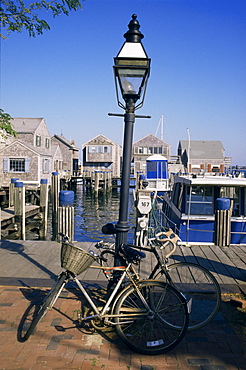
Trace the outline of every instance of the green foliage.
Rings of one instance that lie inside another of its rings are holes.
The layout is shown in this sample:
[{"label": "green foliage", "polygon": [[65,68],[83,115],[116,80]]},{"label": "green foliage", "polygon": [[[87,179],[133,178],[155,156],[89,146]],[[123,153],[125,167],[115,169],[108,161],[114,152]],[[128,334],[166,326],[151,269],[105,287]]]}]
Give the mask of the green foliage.
[{"label": "green foliage", "polygon": [[14,136],[15,138],[17,135],[17,134],[15,130],[14,130],[11,122],[12,118],[8,113],[4,113],[4,112],[1,108],[0,111],[0,130],[3,132],[0,132],[1,135],[5,137],[6,137],[6,134],[9,134]]},{"label": "green foliage", "polygon": [[[47,22],[43,19],[39,19],[38,12],[43,9],[43,10],[50,11],[54,17],[58,16],[62,14],[68,15],[71,10],[75,11],[82,8],[81,0],[60,0],[48,1],[42,0],[27,4],[28,0],[0,0],[0,29],[5,31],[7,35],[12,32],[22,32],[24,28],[28,31],[30,37],[34,37],[43,33],[44,30],[49,30],[50,28]],[[6,34],[0,33],[0,38],[6,38]]]}]

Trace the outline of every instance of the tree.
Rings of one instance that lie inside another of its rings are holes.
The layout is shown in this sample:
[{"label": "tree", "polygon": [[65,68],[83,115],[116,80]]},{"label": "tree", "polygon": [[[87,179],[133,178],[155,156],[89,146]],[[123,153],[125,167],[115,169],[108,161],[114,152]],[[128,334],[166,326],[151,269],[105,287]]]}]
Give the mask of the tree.
[{"label": "tree", "polygon": [[[68,15],[71,10],[75,11],[82,8],[81,0],[61,0],[47,1],[43,0],[39,1],[35,1],[29,4],[26,4],[28,0],[0,0],[0,29],[6,31],[6,34],[13,32],[22,32],[25,28],[28,32],[30,37],[34,37],[43,33],[44,30],[48,30],[51,28],[45,20],[38,17],[38,11],[43,10],[50,11],[54,17],[58,16],[62,14]],[[0,38],[6,39],[6,36],[0,32]]]},{"label": "tree", "polygon": [[4,113],[4,112],[1,108],[0,110],[0,136],[6,137],[6,134],[9,134],[14,136],[15,138],[17,135],[17,134],[15,130],[14,131],[13,126],[11,122],[12,118],[8,113]]}]

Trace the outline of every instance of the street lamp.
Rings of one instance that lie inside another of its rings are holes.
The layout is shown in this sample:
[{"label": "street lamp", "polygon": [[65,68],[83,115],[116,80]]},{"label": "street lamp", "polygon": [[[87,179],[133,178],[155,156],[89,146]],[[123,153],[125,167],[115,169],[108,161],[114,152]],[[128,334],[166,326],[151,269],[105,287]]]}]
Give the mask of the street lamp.
[{"label": "street lamp", "polygon": [[[115,226],[116,234],[115,257],[115,266],[119,266],[121,262],[119,255],[120,245],[127,243],[127,234],[129,230],[128,219],[128,207],[129,197],[130,175],[132,151],[133,125],[136,118],[151,118],[148,116],[135,116],[135,110],[143,106],[148,79],[150,71],[150,60],[147,55],[141,42],[144,36],[139,30],[140,26],[137,17],[134,13],[128,26],[129,30],[124,35],[126,40],[118,54],[114,59],[114,72],[118,105],[125,110],[124,119],[125,128],[124,129],[123,156],[120,197],[119,220]],[[122,97],[118,96],[120,91]]]},{"label": "street lamp", "polygon": [[[142,107],[145,95],[150,69],[150,60],[141,42],[144,36],[139,30],[140,26],[136,19],[137,17],[134,13],[128,26],[129,30],[124,35],[126,40],[118,54],[114,59],[115,64],[114,67],[114,72],[117,98],[118,104],[121,108],[126,109],[129,99],[133,99],[134,104],[139,100],[141,101],[135,106],[135,110]],[[125,102],[123,105],[119,96],[119,89]]]}]

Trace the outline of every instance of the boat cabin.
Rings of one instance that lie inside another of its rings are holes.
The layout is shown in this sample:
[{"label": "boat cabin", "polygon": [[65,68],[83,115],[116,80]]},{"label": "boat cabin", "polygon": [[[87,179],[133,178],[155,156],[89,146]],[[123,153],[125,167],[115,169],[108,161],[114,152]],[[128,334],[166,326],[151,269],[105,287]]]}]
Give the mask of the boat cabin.
[{"label": "boat cabin", "polygon": [[163,210],[165,222],[179,235],[182,240],[191,244],[217,244],[220,239],[220,234],[223,234],[224,242],[221,244],[246,244],[246,178],[240,177],[221,175],[207,176],[188,175],[184,176],[175,176],[173,188],[170,197],[168,194],[164,197]]}]

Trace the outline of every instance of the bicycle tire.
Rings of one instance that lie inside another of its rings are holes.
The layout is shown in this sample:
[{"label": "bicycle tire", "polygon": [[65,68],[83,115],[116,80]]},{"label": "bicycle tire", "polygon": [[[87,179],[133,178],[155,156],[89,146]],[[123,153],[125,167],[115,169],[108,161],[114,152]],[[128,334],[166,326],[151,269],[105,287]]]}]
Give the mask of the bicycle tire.
[{"label": "bicycle tire", "polygon": [[[26,322],[23,322],[23,326],[21,329],[21,341],[26,341],[34,331],[37,325],[43,317],[44,317],[48,310],[52,308],[66,283],[67,277],[66,273],[65,272],[60,275],[60,276],[58,280],[54,285],[51,290],[48,294],[44,299],[42,303],[32,304],[28,307],[29,311],[27,310],[25,314],[26,318]],[[30,313],[33,308],[33,313],[29,323],[28,324],[27,318]]]},{"label": "bicycle tire", "polygon": [[[116,304],[114,312],[117,333],[121,339],[128,347],[141,354],[156,355],[167,352],[177,346],[186,334],[189,318],[186,300],[179,291],[170,285],[156,280],[146,280],[137,285],[144,299],[144,304],[135,287],[131,286],[120,296]],[[151,312],[145,307],[146,301],[151,310]]]},{"label": "bicycle tire", "polygon": [[[167,266],[167,271],[172,281],[172,283],[178,290],[184,294],[188,303],[191,302],[191,308],[188,331],[197,330],[208,324],[215,316],[220,308],[221,300],[221,292],[220,287],[216,279],[210,271],[199,265],[182,261],[181,263],[175,263]],[[167,278],[164,271],[159,271],[155,276],[155,280],[163,279],[167,282]]]}]

